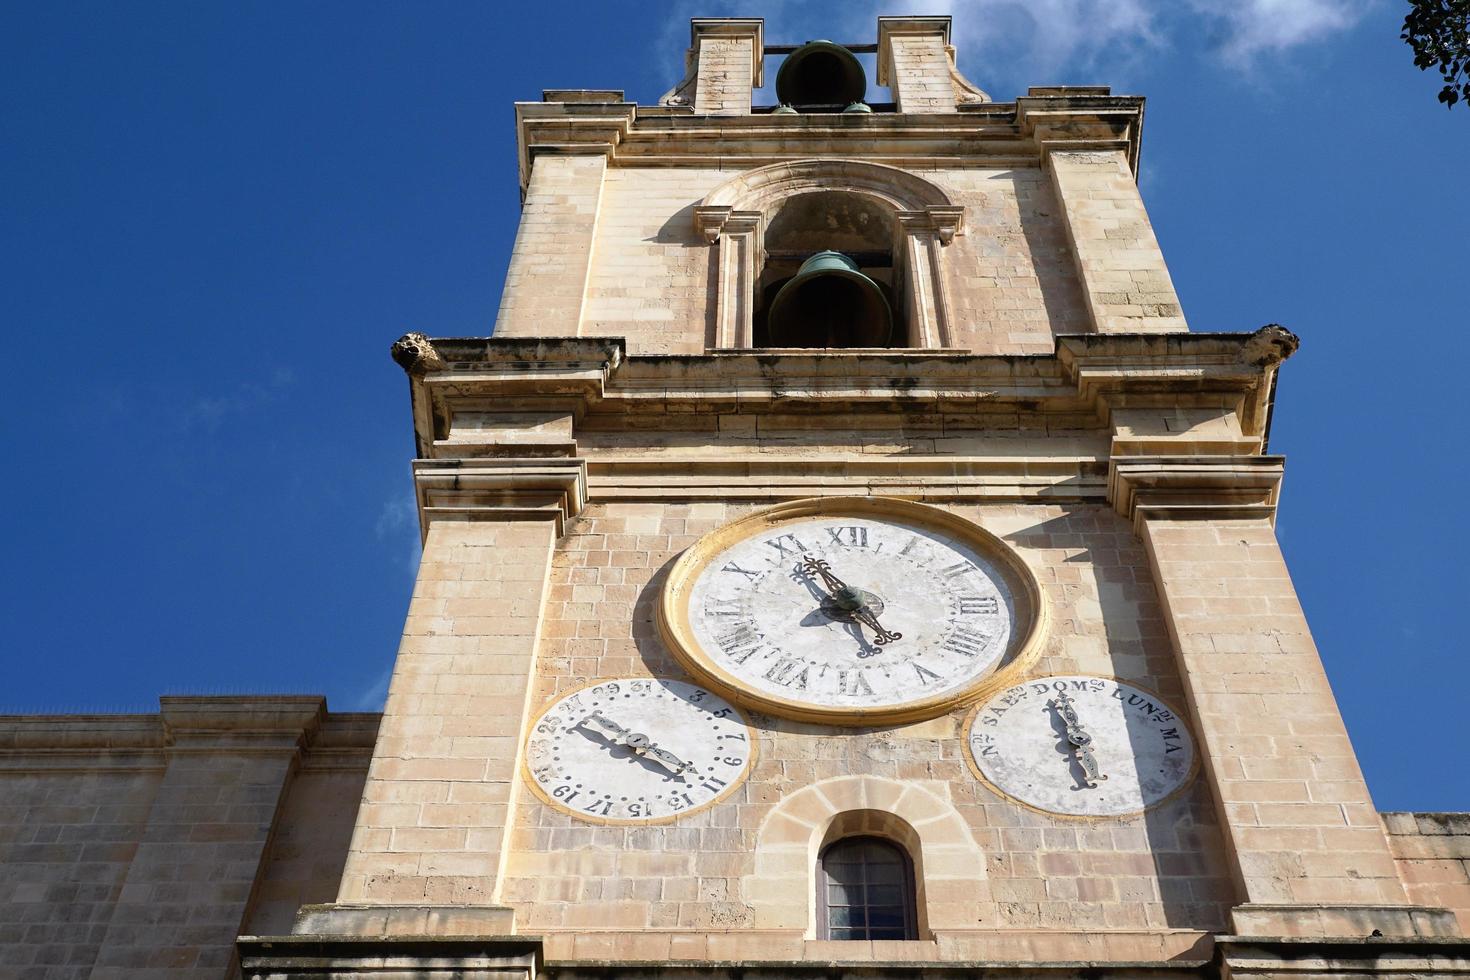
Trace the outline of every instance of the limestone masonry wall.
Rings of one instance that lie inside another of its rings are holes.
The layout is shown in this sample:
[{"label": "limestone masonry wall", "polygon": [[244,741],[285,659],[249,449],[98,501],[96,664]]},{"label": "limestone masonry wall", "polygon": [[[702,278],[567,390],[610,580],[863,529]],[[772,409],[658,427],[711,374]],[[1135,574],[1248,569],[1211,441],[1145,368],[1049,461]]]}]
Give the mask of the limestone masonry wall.
[{"label": "limestone masonry wall", "polygon": [[[1085,823],[1042,815],[995,796],[970,773],[962,755],[959,712],[900,728],[837,730],[759,715],[751,717],[763,742],[754,773],[732,797],[709,809],[667,825],[632,828],[588,825],[524,795],[519,806],[502,895],[525,931],[554,934],[560,930],[770,930],[798,936],[808,929],[806,896],[763,895],[759,830],[774,805],[801,790],[859,776],[916,782],[963,816],[983,875],[952,892],[929,883],[928,916],[934,934],[953,938],[974,930],[1205,930],[1225,928],[1232,892],[1214,809],[1204,783],[1142,817]],[[668,563],[702,534],[746,513],[749,506],[717,503],[670,505],[592,505],[570,524],[553,560],[534,700],[536,707],[594,680],[624,676],[685,676],[654,633],[654,605]],[[1137,681],[1178,704],[1182,693],[1142,548],[1128,524],[1106,507],[1000,506],[955,508],[1012,543],[1040,575],[1054,614],[1051,637],[1037,673],[1090,672]]]},{"label": "limestone masonry wall", "polygon": [[[162,715],[0,717],[0,976],[53,979],[96,976],[223,978],[230,973],[236,936],[246,923],[286,930],[298,904],[333,898],[362,787],[376,716],[320,714],[321,698],[166,698]],[[320,750],[298,749],[308,726]]]},{"label": "limestone masonry wall", "polygon": [[733,170],[705,169],[618,169],[609,170],[605,179],[582,332],[589,336],[627,336],[630,352],[662,354],[703,352],[712,326],[715,286],[711,275],[714,250],[694,228],[692,207],[716,186],[738,173]]},{"label": "limestone masonry wall", "polygon": [[[547,158],[536,161],[521,229],[513,255],[496,332],[498,336],[622,336],[633,354],[699,354],[714,342],[716,251],[694,228],[693,209],[705,195],[740,171],[714,168],[609,168],[599,177],[593,161]],[[1054,334],[1089,331],[1088,310],[1052,181],[1040,168],[925,171],[965,209],[965,229],[944,251],[955,328],[952,344],[984,354],[1050,353]],[[579,318],[576,308],[585,274],[586,294]]]},{"label": "limestone masonry wall", "polygon": [[1391,850],[1410,901],[1417,904],[1449,908],[1455,912],[1462,930],[1470,935],[1470,813],[1421,813],[1391,812],[1382,814]]}]

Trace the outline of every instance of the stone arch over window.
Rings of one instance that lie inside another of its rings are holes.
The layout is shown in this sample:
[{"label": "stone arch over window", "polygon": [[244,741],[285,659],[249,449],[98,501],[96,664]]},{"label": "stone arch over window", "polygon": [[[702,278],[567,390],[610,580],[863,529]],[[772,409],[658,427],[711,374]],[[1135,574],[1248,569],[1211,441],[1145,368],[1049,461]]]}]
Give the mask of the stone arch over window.
[{"label": "stone arch over window", "polygon": [[982,853],[963,818],[948,799],[923,785],[874,776],[843,776],[821,781],[790,794],[768,813],[757,833],[754,873],[741,880],[745,901],[752,906],[755,928],[797,931],[810,938],[818,936],[816,898],[818,861],[824,847],[849,836],[872,836],[892,841],[905,849],[913,868],[917,936],[923,940],[946,930],[972,929],[997,920]]},{"label": "stone arch over window", "polygon": [[[873,218],[887,224],[880,236],[887,241],[888,269],[870,276],[890,290],[902,329],[893,346],[934,349],[950,344],[951,331],[943,250],[960,230],[963,211],[942,188],[921,177],[898,168],[849,160],[802,160],[769,165],[740,174],[714,189],[694,210],[695,224],[708,242],[717,247],[715,322],[712,347],[747,348],[757,346],[757,315],[768,292],[800,257],[800,248],[783,248],[768,271],[766,241],[773,228],[782,242],[801,242],[803,214],[815,211],[825,199],[866,224]],[[873,242],[873,231],[868,228],[858,238]],[[839,230],[841,234],[853,235],[853,228]]]}]

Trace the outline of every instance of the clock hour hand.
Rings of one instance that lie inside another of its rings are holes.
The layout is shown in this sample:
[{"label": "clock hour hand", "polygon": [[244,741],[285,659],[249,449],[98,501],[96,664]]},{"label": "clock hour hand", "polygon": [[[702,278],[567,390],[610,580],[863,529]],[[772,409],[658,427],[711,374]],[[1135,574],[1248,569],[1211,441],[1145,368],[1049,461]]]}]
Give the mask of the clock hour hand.
[{"label": "clock hour hand", "polygon": [[833,601],[838,608],[874,631],[874,644],[881,646],[901,638],[903,634],[885,629],[869,605],[866,594],[860,589],[846,584],[832,572],[829,563],[824,560],[806,556],[800,565],[803,571],[820,579],[831,595]]},{"label": "clock hour hand", "polygon": [[628,748],[635,754],[644,758],[650,758],[674,776],[678,776],[687,771],[692,771],[694,767],[653,743],[646,734],[630,731],[595,711],[578,722],[579,726],[599,729],[608,736],[614,744]]},{"label": "clock hour hand", "polygon": [[687,771],[692,771],[695,767],[656,745],[641,733],[630,733],[622,743],[642,757],[652,758],[667,770],[673,776],[680,776]]},{"label": "clock hour hand", "polygon": [[1080,720],[1073,706],[1075,702],[1064,692],[1059,692],[1055,699],[1048,701],[1048,707],[1058,712],[1065,725],[1065,736],[1070,744],[1073,757],[1085,774],[1084,783],[1086,788],[1096,788],[1099,781],[1107,780],[1108,776],[1101,773],[1096,759],[1091,750],[1092,736],[1082,728]]}]

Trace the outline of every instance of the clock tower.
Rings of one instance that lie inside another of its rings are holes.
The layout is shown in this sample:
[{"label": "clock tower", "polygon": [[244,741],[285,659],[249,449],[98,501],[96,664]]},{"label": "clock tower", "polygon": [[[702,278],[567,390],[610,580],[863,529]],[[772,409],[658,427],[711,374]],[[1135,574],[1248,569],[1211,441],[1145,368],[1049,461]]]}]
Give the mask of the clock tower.
[{"label": "clock tower", "polygon": [[[552,90],[516,106],[523,216],[490,338],[402,337],[392,354],[408,374],[423,557],[336,901],[302,907],[292,935],[240,939],[245,976],[680,977],[909,976],[937,972],[1128,976],[1470,974],[1470,882],[1425,883],[1370,798],[1273,531],[1284,460],[1268,447],[1273,391],[1298,338],[1276,325],[1225,334],[1190,331],[1136,185],[1144,100],[1098,87],[1042,87],[1000,102],[957,71],[948,17],[883,17],[862,43],[769,43],[761,19],[694,19],[682,79],[654,106],[635,105],[616,90]],[[776,103],[752,104],[767,71],[775,71]],[[872,89],[859,55],[877,55]]]}]

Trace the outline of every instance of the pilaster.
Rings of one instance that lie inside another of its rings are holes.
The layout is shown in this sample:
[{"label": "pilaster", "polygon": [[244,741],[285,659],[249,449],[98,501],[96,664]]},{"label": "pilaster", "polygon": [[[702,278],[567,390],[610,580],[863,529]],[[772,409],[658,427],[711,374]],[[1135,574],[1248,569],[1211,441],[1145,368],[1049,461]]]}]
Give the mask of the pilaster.
[{"label": "pilaster", "polygon": [[758,211],[737,210],[726,206],[700,206],[695,208],[695,219],[706,240],[717,246],[715,321],[713,346],[719,348],[749,348],[753,346],[753,304],[757,271],[757,253],[760,248],[762,213]]},{"label": "pilaster", "polygon": [[890,87],[898,111],[902,113],[954,113],[960,100],[953,80],[952,49],[949,45],[951,18],[947,16],[879,17],[878,22],[878,46],[877,83]]},{"label": "pilaster", "polygon": [[527,714],[557,519],[550,512],[507,521],[490,514],[481,520],[430,520],[419,571],[339,895],[339,903],[408,906],[494,906],[519,785],[520,733]]},{"label": "pilaster", "polygon": [[1130,167],[1125,147],[1113,149],[1051,149],[1044,153],[1095,332],[1102,333],[1168,333],[1188,330],[1178,299]]},{"label": "pilaster", "polygon": [[931,210],[899,213],[899,223],[904,254],[904,271],[903,292],[910,332],[909,345],[926,349],[947,348],[952,341],[950,310],[944,264],[944,246],[950,243],[958,226],[958,218],[952,224],[948,213],[936,217]]},{"label": "pilaster", "polygon": [[691,47],[695,77],[693,102],[696,115],[749,115],[751,108],[753,90],[763,85],[763,21],[759,19],[713,18],[697,18],[691,21]]},{"label": "pilaster", "polygon": [[[1235,931],[1243,935],[1361,935],[1375,928],[1383,935],[1447,934],[1454,919],[1442,910],[1411,909],[1279,547],[1270,514],[1272,460],[1242,470],[1239,459],[1219,458],[1211,462],[1156,460],[1150,474],[1171,473],[1168,479],[1151,486],[1134,463],[1119,460],[1115,485],[1134,513],[1174,649],[1230,853],[1240,903],[1232,914]],[[1263,499],[1243,503],[1241,493]]]},{"label": "pilaster", "polygon": [[532,161],[522,216],[508,268],[494,334],[505,337],[578,336],[593,251],[607,159],[606,149],[595,145],[575,148],[578,152],[561,155],[541,152]]}]

